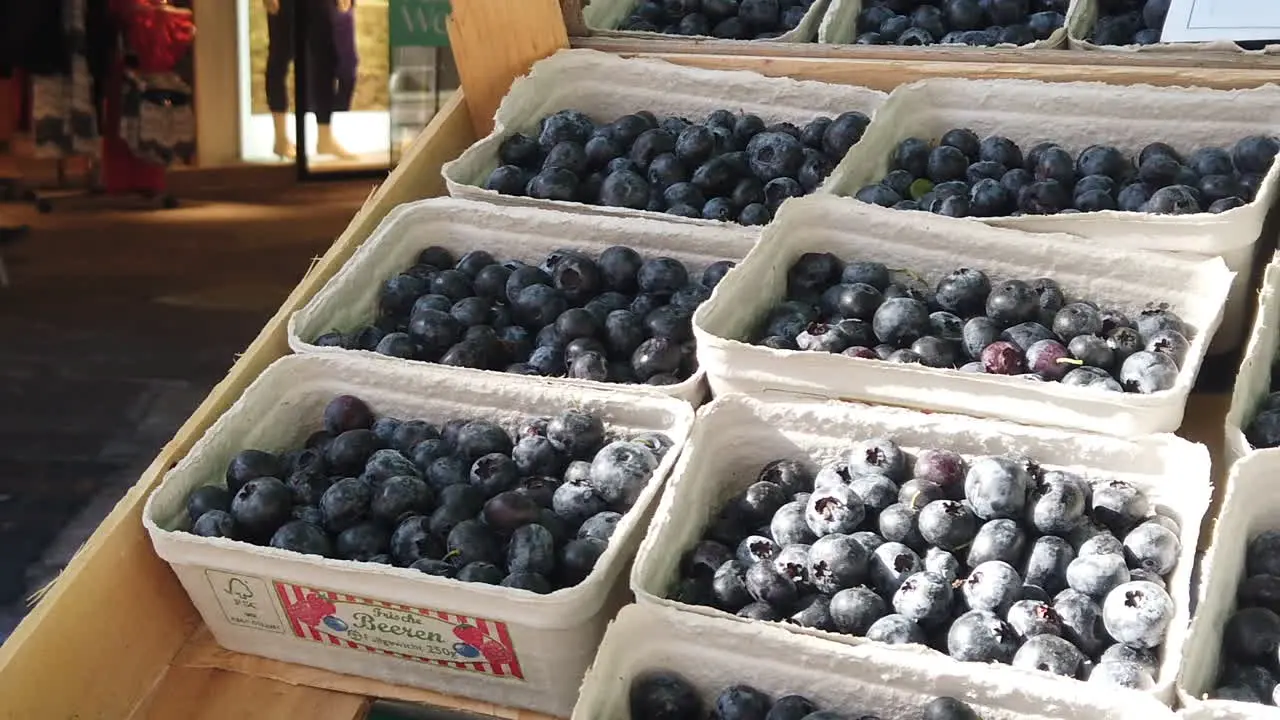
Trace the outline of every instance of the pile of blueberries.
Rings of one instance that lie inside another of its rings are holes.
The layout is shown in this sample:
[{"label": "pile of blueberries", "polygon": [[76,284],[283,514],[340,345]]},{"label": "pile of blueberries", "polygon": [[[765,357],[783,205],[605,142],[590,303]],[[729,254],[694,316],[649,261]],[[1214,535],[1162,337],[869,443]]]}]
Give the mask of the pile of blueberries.
[{"label": "pile of blueberries", "polygon": [[759,116],[720,109],[698,122],[674,116],[659,118],[647,111],[626,115],[610,123],[596,124],[583,112],[564,109],[541,120],[536,137],[517,133],[503,140],[499,152],[500,165],[489,176],[484,186],[501,194],[661,212],[678,216],[759,225],[768,223],[784,200],[815,191],[849,150],[862,137],[870,118],[854,110],[833,118],[818,117],[801,128],[787,121],[768,125]]},{"label": "pile of blueberries", "polygon": [[843,262],[831,253],[805,253],[789,268],[786,297],[767,314],[755,335],[755,344],[775,349],[838,353],[855,358],[958,369],[962,372],[997,374],[1117,392],[1154,393],[1173,388],[1190,346],[1191,328],[1164,305],[1148,307],[1131,319],[1118,310],[1102,308],[1086,300],[1071,300],[1052,278],[993,281],[979,269],[961,268],[946,275],[932,288],[913,274],[892,272],[886,265],[874,262]]},{"label": "pile of blueberries", "polygon": [[[773,699],[767,694],[749,685],[741,684],[730,686],[721,691],[710,708],[706,708],[698,689],[678,673],[664,670],[651,670],[638,675],[631,683],[628,699],[630,720],[762,720],[881,720],[879,715],[862,714],[855,717],[829,710],[819,710],[817,704],[803,695],[792,694]],[[980,720],[979,716],[966,702],[950,697],[937,697],[923,707],[921,720]]]},{"label": "pile of blueberries", "polygon": [[771,39],[796,28],[801,22],[814,0],[643,0],[636,5],[630,16],[623,20],[618,29],[626,31],[651,32],[689,36],[708,36],[732,40]]},{"label": "pile of blueberries", "polygon": [[553,417],[528,419],[514,434],[488,420],[456,419],[437,426],[425,421],[377,417],[361,399],[347,395],[335,397],[324,409],[324,429],[311,434],[302,449],[282,453],[244,449],[229,462],[225,483],[199,487],[188,496],[187,509],[193,535],[239,540],[306,554],[410,568],[432,575],[546,593],[583,582],[604,552],[617,524],[643,491],[672,441],[658,433],[644,433],[625,440],[611,440],[599,417],[569,410]]},{"label": "pile of blueberries", "polygon": [[1025,45],[1047,39],[1064,24],[1069,0],[869,0],[858,15],[856,44],[918,46],[938,43],[989,46],[1000,44]]},{"label": "pile of blueberries", "polygon": [[456,261],[448,250],[434,245],[422,251],[416,264],[386,281],[380,291],[377,320],[350,333],[330,332],[315,339],[315,345],[371,351],[385,355],[462,367],[598,381],[671,385],[689,378],[696,368],[691,316],[735,263],[719,260],[693,276],[683,263],[668,257],[643,258],[632,248],[613,245],[594,258],[579,251],[564,249],[553,252],[538,266],[512,260],[500,262],[483,250],[470,251]]},{"label": "pile of blueberries", "polygon": [[1228,620],[1223,631],[1222,665],[1216,688],[1211,694],[1212,698],[1275,705],[1280,704],[1277,681],[1280,671],[1277,650],[1280,645],[1280,531],[1267,531],[1252,539],[1247,546],[1244,578],[1237,590],[1237,610]]},{"label": "pile of blueberries", "polygon": [[1070,471],[1045,469],[1025,457],[1007,455],[966,458],[948,449],[922,449],[914,458],[887,438],[858,441],[837,461],[826,464],[815,475],[806,462],[786,458],[767,463],[755,482],[729,501],[712,520],[704,537],[682,558],[682,576],[671,594],[677,601],[712,607],[755,620],[778,621],[895,644],[924,644],[967,662],[998,662],[1104,684],[1149,689],[1157,672],[1157,651],[1173,618],[1174,606],[1163,580],[1179,562],[1180,546],[1176,522],[1155,512],[1142,490],[1119,479],[1087,479]]},{"label": "pile of blueberries", "polygon": [[1052,141],[1038,144],[1025,153],[1014,141],[1000,135],[981,138],[970,129],[958,128],[947,131],[936,144],[914,137],[901,141],[890,154],[890,172],[877,183],[860,188],[854,196],[861,201],[895,209],[926,211],[952,217],[991,217],[1095,212],[1109,210],[1163,214],[1221,213],[1252,202],[1280,147],[1280,142],[1270,136],[1252,136],[1241,139],[1230,148],[1203,147],[1186,156],[1164,142],[1151,143],[1141,150],[1136,162],[1114,146],[1091,145],[1076,155]]},{"label": "pile of blueberries", "polygon": [[1163,28],[1172,0],[1097,0],[1098,16],[1089,39],[1097,45],[1118,46],[1134,44],[1147,45],[1159,43]]},{"label": "pile of blueberries", "polygon": [[1258,449],[1280,447],[1280,355],[1278,355],[1271,368],[1270,392],[1261,402],[1253,419],[1245,429],[1245,437],[1253,448]]}]

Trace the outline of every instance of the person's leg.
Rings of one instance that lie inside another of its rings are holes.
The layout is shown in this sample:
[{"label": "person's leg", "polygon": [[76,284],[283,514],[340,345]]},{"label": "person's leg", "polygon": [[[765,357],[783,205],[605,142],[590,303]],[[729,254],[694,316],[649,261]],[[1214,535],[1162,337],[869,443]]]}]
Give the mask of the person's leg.
[{"label": "person's leg", "polygon": [[337,50],[334,35],[333,24],[338,13],[335,0],[310,0],[307,27],[308,58],[310,66],[308,72],[311,103],[317,122],[317,154],[351,158],[350,153],[338,143],[334,136],[331,123],[336,93]]},{"label": "person's leg", "polygon": [[294,157],[296,151],[288,136],[288,111],[289,103],[287,80],[291,64],[295,56],[296,44],[294,34],[295,0],[279,0],[279,11],[267,16],[269,45],[265,76],[266,91],[269,108],[272,114],[275,136],[274,153],[283,159]]},{"label": "person's leg", "polygon": [[335,99],[333,105],[334,112],[345,112],[351,110],[358,72],[358,57],[356,39],[354,4],[352,10],[336,13],[333,25],[336,55],[335,77],[336,81]]}]

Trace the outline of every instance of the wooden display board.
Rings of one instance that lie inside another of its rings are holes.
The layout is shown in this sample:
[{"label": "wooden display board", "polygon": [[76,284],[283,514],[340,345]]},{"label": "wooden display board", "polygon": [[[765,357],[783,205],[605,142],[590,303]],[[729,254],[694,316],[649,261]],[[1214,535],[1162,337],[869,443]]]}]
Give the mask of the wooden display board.
[{"label": "wooden display board", "polygon": [[[347,260],[391,209],[404,202],[445,193],[439,169],[492,127],[493,112],[512,81],[537,60],[570,45],[559,3],[554,0],[468,0],[455,3],[449,33],[464,86],[433,120],[388,179],[378,187],[328,252],[314,265],[226,376],[168,443],[0,651],[0,717],[7,720],[116,719],[312,718],[319,720],[357,720],[366,714],[369,698],[380,697],[426,703],[498,717],[531,720],[539,715],[230,652],[217,647],[169,568],[154,553],[141,521],[142,504],[162,476],[268,364],[287,353],[286,322]],[[1256,87],[1277,77],[1271,62],[1242,57],[1225,67],[1170,64],[1127,66],[1101,62],[1101,53],[1068,53],[1079,61],[1005,62],[974,53],[962,59],[877,59],[868,57],[810,56],[812,49],[772,57],[661,51],[634,44],[620,50],[702,67],[743,69],[889,90],[903,83],[936,76],[997,77],[1236,87]],[[1182,435],[1209,445],[1218,458],[1227,396],[1194,395]]]}]

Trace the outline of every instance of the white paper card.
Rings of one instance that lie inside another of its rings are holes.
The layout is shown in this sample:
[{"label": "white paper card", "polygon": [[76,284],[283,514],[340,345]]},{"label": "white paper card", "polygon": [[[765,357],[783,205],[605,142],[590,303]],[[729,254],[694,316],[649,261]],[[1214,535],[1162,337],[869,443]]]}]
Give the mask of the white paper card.
[{"label": "white paper card", "polygon": [[1243,41],[1280,40],[1280,4],[1267,0],[1173,0],[1161,36],[1161,42],[1200,42],[1218,40]]}]

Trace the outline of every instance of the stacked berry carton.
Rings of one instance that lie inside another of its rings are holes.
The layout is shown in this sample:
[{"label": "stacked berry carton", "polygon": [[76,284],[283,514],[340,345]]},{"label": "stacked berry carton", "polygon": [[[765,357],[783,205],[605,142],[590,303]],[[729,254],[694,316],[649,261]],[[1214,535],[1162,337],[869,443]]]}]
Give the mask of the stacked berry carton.
[{"label": "stacked berry carton", "polygon": [[[1166,0],[1074,0],[1067,16],[1068,45],[1071,49],[1092,50],[1104,50],[1110,52],[1183,52],[1192,51],[1230,53],[1249,55],[1271,54],[1280,51],[1280,46],[1271,45],[1255,50],[1246,50],[1236,43],[1223,40],[1192,43],[1165,43],[1160,41],[1159,32],[1163,25],[1170,3]],[[1118,24],[1100,43],[1097,35],[1099,19],[1127,15],[1122,27]]]},{"label": "stacked berry carton", "polygon": [[[1220,698],[1218,690],[1249,676],[1242,673],[1230,680],[1222,675],[1225,667],[1234,666],[1238,669],[1275,666],[1275,610],[1279,610],[1264,581],[1254,587],[1263,590],[1245,593],[1246,579],[1275,582],[1270,568],[1273,542],[1260,548],[1263,558],[1253,553],[1253,543],[1259,536],[1280,530],[1280,496],[1274,491],[1278,464],[1274,453],[1256,452],[1232,464],[1226,483],[1226,491],[1209,546],[1201,562],[1196,610],[1185,639],[1183,664],[1176,685],[1185,718],[1197,720],[1218,720],[1280,717],[1271,693],[1275,680],[1270,678],[1268,687],[1254,690],[1258,697],[1252,700]],[[1261,622],[1252,625],[1236,612],[1248,606]],[[1249,657],[1245,648],[1256,648],[1262,657]]]},{"label": "stacked berry carton", "polygon": [[[803,128],[820,116],[834,118],[853,111],[869,119],[887,95],[867,88],[761,76],[751,72],[702,70],[654,60],[627,59],[589,50],[562,51],[534,65],[529,75],[515,82],[496,113],[494,131],[444,167],[443,172],[450,195],[505,205],[526,205],[584,214],[641,217],[724,227],[726,223],[702,217],[693,218],[648,209],[585,203],[580,195],[572,199],[534,199],[524,194],[505,194],[485,187],[501,164],[500,155],[506,141],[521,133],[540,139],[540,121],[562,110],[584,112],[596,128],[641,111],[698,122],[715,111],[757,114],[761,132],[772,124],[787,123]],[[830,163],[810,185],[815,191],[831,167],[839,162],[844,153],[822,159]],[[693,165],[683,170],[694,175],[690,180],[698,182]],[[856,142],[862,127],[843,146]],[[802,149],[797,141],[792,148],[798,156]],[[651,171],[640,162],[639,174]],[[677,148],[665,147],[664,155]],[[793,179],[788,184],[800,189]]]},{"label": "stacked berry carton", "polygon": [[1277,346],[1280,342],[1280,258],[1274,258],[1264,271],[1255,317],[1238,372],[1225,425],[1225,449],[1229,463],[1238,461],[1256,449],[1247,437],[1247,432],[1267,396],[1276,389],[1274,385]]},{"label": "stacked berry carton", "polygon": [[[813,42],[829,0],[810,0],[783,2],[775,0],[748,0],[744,3],[709,0],[705,3],[677,0],[656,3],[643,0],[596,0],[583,7],[583,20],[594,37],[638,39],[649,41],[688,38],[715,45],[723,43],[725,49],[734,48],[739,41],[762,40],[793,43]],[[646,30],[634,29],[638,20],[645,24]],[[731,29],[725,22],[737,23]]]},{"label": "stacked berry carton", "polygon": [[[219,644],[231,650],[563,716],[571,711],[581,678],[590,663],[609,620],[628,595],[622,576],[694,420],[690,405],[658,393],[511,381],[503,376],[478,375],[463,382],[448,370],[293,354],[270,365],[165,477],[144,508],[144,521],[157,553],[171,566]],[[585,579],[549,594],[434,576],[426,570],[346,560],[193,533],[188,517],[188,498],[197,487],[222,484],[229,461],[245,448],[278,452],[301,447],[334,397],[347,394],[362,398],[377,416],[422,419],[435,424],[459,418],[489,420],[510,432],[533,417],[575,410],[602,418],[608,437],[647,432],[663,433],[672,441]]]},{"label": "stacked berry carton", "polygon": [[[826,195],[791,200],[741,265],[723,281],[693,317],[697,352],[714,394],[787,392],[1005,419],[1030,425],[1046,425],[1123,436],[1175,431],[1181,424],[1185,405],[1211,337],[1218,326],[1232,276],[1220,259],[1185,259],[1165,254],[1118,250],[1060,235],[1017,232],[925,213],[890,211]],[[831,253],[844,262],[871,261],[910,271],[930,288],[959,266],[975,267],[997,279],[1029,280],[1044,273],[1059,284],[1070,300],[1090,300],[1134,316],[1156,301],[1180,315],[1191,330],[1190,345],[1171,386],[1153,393],[1109,392],[1023,378],[937,368],[752,344],[770,311],[786,297],[789,269],[804,253]]]},{"label": "stacked berry carton", "polygon": [[[316,345],[317,338],[336,329],[345,332],[374,320],[378,313],[379,293],[384,283],[414,264],[421,251],[432,246],[443,247],[459,259],[472,250],[489,252],[498,263],[516,259],[536,266],[550,254],[565,249],[583,252],[594,258],[609,246],[630,245],[639,248],[643,258],[670,257],[685,264],[691,277],[697,277],[711,264],[723,261],[739,262],[758,238],[750,229],[734,226],[721,228],[665,223],[645,218],[593,217],[522,207],[507,207],[453,198],[440,198],[405,204],[393,211],[340,271],[289,321],[289,343],[295,352],[369,357],[410,366],[423,366],[423,361],[394,358],[366,351]],[[688,379],[659,389],[697,406],[707,394],[702,371],[695,371]],[[471,376],[493,375],[493,371],[452,368],[460,382]],[[593,381],[552,379],[572,385],[585,384],[603,390],[620,386]],[[522,380],[522,376],[504,375],[514,383]]]},{"label": "stacked berry carton", "polygon": [[[731,686],[747,685],[777,700],[788,695],[802,695],[822,709],[842,713],[841,717],[915,718],[934,697],[951,697],[964,702],[986,720],[1172,720],[1174,713],[1149,697],[1134,693],[1079,693],[1068,687],[1028,687],[943,666],[926,657],[877,652],[871,647],[834,645],[765,625],[737,627],[732,622],[646,605],[625,607],[609,628],[596,659],[585,680],[571,720],[603,720],[629,717],[627,705],[633,681],[651,671],[670,671],[684,678],[699,691],[705,707],[711,707],[718,693]],[[749,656],[742,654],[745,646],[753,650]]]},{"label": "stacked berry carton", "polygon": [[[968,24],[962,25],[967,31],[991,22],[1006,28],[1013,24],[1024,36],[1017,42],[1000,42],[1000,36],[977,38],[983,48],[1055,49],[1061,47],[1067,38],[1063,14],[1052,8],[1066,7],[1066,0],[1050,0],[1033,5],[1025,3],[1020,7],[1015,3],[1008,3],[1015,11],[1007,18],[993,17],[976,3],[972,3],[958,12],[979,11]],[[889,13],[874,16],[864,14],[864,9],[885,3],[874,3],[861,0],[832,0],[830,5],[819,27],[818,42],[830,44],[867,44],[866,35],[879,34],[880,27],[874,24]],[[940,10],[927,3],[918,4],[929,8],[924,22],[911,22],[915,29],[927,24],[932,30],[926,43],[923,35],[908,42],[902,39],[882,38],[877,44],[893,44],[932,47],[934,42],[949,48],[965,47],[977,43],[968,37],[973,33],[953,32],[950,11],[958,11],[944,6]],[[1031,13],[1016,11],[1021,10],[1040,10],[1043,6],[1046,20],[1051,16],[1056,18],[1043,27],[1038,21],[1034,30],[1029,20]],[[912,4],[897,3],[904,11]],[[1011,30],[1006,37],[1016,37]],[[916,20],[915,12],[907,14]]]},{"label": "stacked berry carton", "polygon": [[[1280,90],[1270,87],[1239,91],[1078,83],[945,79],[922,81],[895,89],[859,143],[848,154],[820,191],[849,196],[887,176],[895,146],[912,136],[934,142],[951,128],[970,128],[980,137],[1005,136],[1027,153],[1040,143],[1057,143],[1074,155],[1095,144],[1110,144],[1132,159],[1149,143],[1164,142],[1183,154],[1210,145],[1229,147],[1248,135],[1271,135],[1280,119]],[[975,218],[988,224],[1031,232],[1059,232],[1102,241],[1115,248],[1160,251],[1200,257],[1221,256],[1237,276],[1214,350],[1233,348],[1243,335],[1248,305],[1248,285],[1256,244],[1275,199],[1280,168],[1274,163],[1262,178],[1252,202],[1218,214],[1161,215],[1111,210],[1083,213]]]},{"label": "stacked berry carton", "polygon": [[[1120,481],[1144,493],[1152,511],[1177,528],[1180,548],[1173,571],[1164,579],[1174,606],[1147,691],[1158,700],[1171,706],[1187,625],[1190,619],[1190,590],[1200,525],[1210,503],[1210,459],[1206,449],[1171,435],[1155,435],[1129,440],[943,414],[925,414],[899,409],[781,397],[774,402],[732,394],[704,406],[643,542],[630,581],[639,602],[717,618],[741,628],[733,635],[754,638],[766,624],[801,635],[789,643],[791,654],[821,649],[839,655],[839,644],[853,645],[869,664],[891,668],[901,663],[925,668],[944,682],[968,683],[1027,698],[1128,696],[1129,692],[1088,692],[1073,679],[1009,665],[959,662],[922,644],[888,645],[857,636],[809,627],[798,617],[786,623],[769,623],[674,599],[682,589],[690,553],[730,501],[758,480],[762,468],[786,457],[812,468],[842,459],[856,441],[888,438],[912,454],[923,448],[945,448],[968,459],[988,455],[1014,455],[1032,459],[1047,473],[1053,469],[1077,474],[1091,480]],[[769,667],[786,667],[793,659],[781,652],[769,656]]]}]

